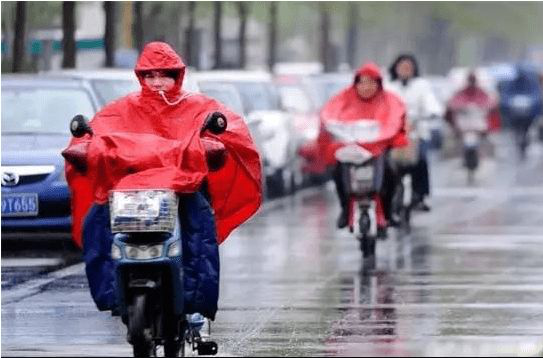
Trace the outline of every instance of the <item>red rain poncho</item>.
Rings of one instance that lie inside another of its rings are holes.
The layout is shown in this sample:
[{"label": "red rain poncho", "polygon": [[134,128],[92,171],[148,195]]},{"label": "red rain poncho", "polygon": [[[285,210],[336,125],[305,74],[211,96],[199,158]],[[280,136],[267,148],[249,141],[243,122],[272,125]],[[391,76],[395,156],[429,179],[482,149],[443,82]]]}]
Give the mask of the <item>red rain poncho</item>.
[{"label": "red rain poncho", "polygon": [[[180,57],[166,43],[152,42],[145,47],[137,63],[135,71],[142,87],[141,92],[128,95],[113,102],[96,114],[91,123],[95,136],[88,148],[89,170],[85,176],[66,161],[66,177],[72,193],[72,231],[74,241],[81,247],[82,222],[93,201],[100,204],[107,203],[107,192],[113,188],[171,188],[179,192],[192,192],[198,189],[203,179],[207,176],[212,204],[215,214],[218,242],[224,241],[230,232],[254,214],[261,204],[261,171],[259,155],[253,143],[247,127],[242,118],[218,102],[201,94],[190,94],[181,90],[185,67]],[[219,136],[206,135],[223,143],[229,155],[223,168],[215,172],[209,172],[206,164],[204,147],[200,138],[200,130],[207,115],[216,111],[222,112],[228,119],[228,130]],[[177,105],[168,105],[160,95],[150,90],[144,82],[140,72],[149,70],[177,70],[181,73],[175,87],[165,94],[171,103],[183,98]],[[72,139],[70,147],[88,142],[89,138]],[[116,168],[128,168],[129,172],[122,172]],[[96,153],[105,151],[106,155],[97,156]],[[105,140],[99,135],[108,135]]]},{"label": "red rain poncho", "polygon": [[499,130],[501,121],[497,103],[482,89],[476,86],[468,86],[458,92],[451,98],[447,104],[447,109],[445,119],[454,127],[456,127],[455,122],[455,115],[458,110],[470,104],[474,104],[479,107],[487,110],[487,119],[489,131],[495,131]]},{"label": "red rain poncho", "polygon": [[[361,120],[377,120],[380,124],[380,133],[377,139],[371,143],[357,143],[375,154],[380,154],[389,147],[399,147],[407,145],[408,141],[406,136],[405,125],[406,110],[402,101],[395,95],[380,88],[375,96],[366,100],[359,97],[353,80],[352,85],[342,91],[327,102],[320,113],[321,121],[320,133],[317,141],[320,155],[328,166],[336,164],[335,151],[344,144],[335,142],[331,135],[325,130],[326,122],[331,120],[349,122]],[[368,63],[359,68],[354,76],[368,76],[382,83],[382,76],[378,67],[372,63]]]}]

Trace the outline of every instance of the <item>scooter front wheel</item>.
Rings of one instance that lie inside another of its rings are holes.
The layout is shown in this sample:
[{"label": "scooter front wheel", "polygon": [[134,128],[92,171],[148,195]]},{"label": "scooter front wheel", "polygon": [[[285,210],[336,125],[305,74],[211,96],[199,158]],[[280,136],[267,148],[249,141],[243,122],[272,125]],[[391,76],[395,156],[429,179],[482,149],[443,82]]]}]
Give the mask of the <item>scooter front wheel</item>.
[{"label": "scooter front wheel", "polygon": [[178,330],[171,330],[170,332],[178,332],[179,336],[175,334],[171,335],[165,339],[164,344],[164,353],[165,357],[185,357],[185,342],[187,334],[187,330],[186,321],[181,321],[183,322],[178,322],[174,323],[178,326]]},{"label": "scooter front wheel", "polygon": [[164,354],[166,358],[173,357],[183,357],[185,356],[184,351],[185,345],[184,340],[178,341],[173,339],[169,339],[165,341],[164,346]]},{"label": "scooter front wheel", "polygon": [[146,294],[140,294],[134,297],[133,304],[129,307],[128,330],[129,340],[133,347],[133,353],[134,357],[152,357],[156,356],[156,348],[146,323]]}]

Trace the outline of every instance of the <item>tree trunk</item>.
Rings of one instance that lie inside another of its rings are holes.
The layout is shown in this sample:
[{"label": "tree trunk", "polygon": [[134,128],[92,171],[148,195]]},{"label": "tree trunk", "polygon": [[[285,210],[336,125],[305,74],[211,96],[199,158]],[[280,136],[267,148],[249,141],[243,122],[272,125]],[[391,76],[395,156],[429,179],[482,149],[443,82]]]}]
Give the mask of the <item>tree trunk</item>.
[{"label": "tree trunk", "polygon": [[242,2],[238,2],[238,9],[240,22],[239,23],[239,61],[238,65],[241,69],[245,68],[247,60],[246,52],[247,50],[246,44],[247,36],[246,32],[247,24],[248,8],[247,3]]},{"label": "tree trunk", "polygon": [[277,22],[278,2],[270,2],[270,12],[268,28],[269,32],[268,47],[268,67],[270,71],[273,71],[273,68],[277,60]]},{"label": "tree trunk", "polygon": [[347,61],[352,69],[358,65],[356,57],[357,53],[358,27],[358,23],[359,19],[358,14],[358,7],[356,3],[352,2],[348,6],[349,14],[349,22],[346,42],[347,54]]},{"label": "tree trunk", "polygon": [[213,3],[215,7],[214,20],[215,47],[215,64],[213,68],[218,69],[223,67],[222,54],[222,14],[223,10],[221,1],[217,1]]},{"label": "tree trunk", "polygon": [[193,65],[198,62],[196,59],[197,54],[193,53],[195,48],[194,46],[195,36],[195,18],[196,2],[191,0],[188,4],[188,24],[186,32],[185,47],[185,57],[189,64]]},{"label": "tree trunk", "polygon": [[144,45],[144,41],[143,18],[143,2],[137,0],[134,4],[134,19],[133,28],[134,42],[138,52],[142,52]]},{"label": "tree trunk", "polygon": [[76,47],[75,32],[76,28],[75,9],[76,3],[73,1],[64,1],[62,4],[62,21],[63,37],[62,41],[63,55],[62,68],[76,68]]},{"label": "tree trunk", "polygon": [[116,6],[117,4],[113,1],[104,1],[105,21],[105,32],[104,36],[105,54],[105,67],[115,67],[115,62],[114,55],[115,57],[116,34]]},{"label": "tree trunk", "polygon": [[13,56],[12,71],[16,73],[17,72],[21,72],[23,70],[25,58],[25,42],[26,32],[27,2],[25,1],[21,1],[16,3],[16,16],[14,24],[14,33],[15,33],[13,45]]},{"label": "tree trunk", "polygon": [[320,4],[320,56],[323,67],[324,72],[331,72],[332,68],[331,64],[330,43],[330,16],[325,4]]}]

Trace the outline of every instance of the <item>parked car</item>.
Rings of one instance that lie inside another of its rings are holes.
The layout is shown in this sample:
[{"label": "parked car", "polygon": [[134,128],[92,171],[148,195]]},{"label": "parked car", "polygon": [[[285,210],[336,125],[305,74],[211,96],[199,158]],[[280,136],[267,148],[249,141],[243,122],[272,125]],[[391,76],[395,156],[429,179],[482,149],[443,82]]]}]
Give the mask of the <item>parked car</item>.
[{"label": "parked car", "polygon": [[294,135],[294,130],[291,117],[280,107],[279,98],[270,73],[257,71],[206,71],[193,74],[195,82],[200,86],[212,87],[227,84],[235,87],[241,98],[244,112],[248,123],[258,122],[259,139],[255,138],[260,149],[263,158],[264,170],[269,196],[275,196],[294,191],[296,187],[296,177],[301,176],[301,172],[296,166],[296,155]]},{"label": "parked car", "polygon": [[[223,104],[236,113],[242,116],[245,120],[254,141],[260,153],[262,153],[263,149],[262,145],[264,141],[259,127],[261,122],[260,118],[254,118],[248,120],[243,107],[242,99],[235,86],[228,84],[223,84],[203,81],[201,84],[194,80],[194,90],[215,99]],[[262,184],[263,188],[263,194],[266,198],[267,192],[266,181],[264,179]],[[264,177],[264,167],[262,164],[263,172],[263,179]]]},{"label": "parked car", "polygon": [[60,152],[70,140],[68,125],[72,117],[78,113],[91,117],[99,107],[99,103],[88,83],[73,79],[47,76],[25,75],[3,75],[1,83],[2,161],[2,232],[4,236],[23,232],[43,235],[47,233],[62,234],[70,234],[71,224],[70,197],[64,174],[64,162]]},{"label": "parked car", "polygon": [[70,195],[64,175],[64,161],[60,153],[70,140],[69,123],[74,115],[79,114],[92,118],[97,111],[107,103],[140,88],[133,71],[98,70],[96,71],[60,71],[53,73],[14,75],[3,75],[1,83],[2,159],[1,173],[2,177],[2,232],[3,236],[40,235],[51,234],[62,238],[70,235],[71,225]]},{"label": "parked car", "polygon": [[306,77],[304,81],[307,83],[307,87],[311,89],[310,93],[319,110],[320,110],[329,99],[340,92],[342,90],[352,84],[354,79],[352,73],[344,72],[339,72],[335,73],[327,73],[310,75]]},{"label": "parked car", "polygon": [[317,182],[321,182],[325,173],[325,169],[314,156],[308,156],[304,155],[306,147],[313,145],[317,139],[319,132],[320,121],[318,108],[314,98],[311,94],[311,89],[307,80],[307,75],[277,75],[274,80],[278,89],[281,107],[291,115],[294,127],[296,152],[300,154],[296,159],[304,177],[298,179],[298,186],[306,183]]},{"label": "parked car", "polygon": [[[288,91],[283,95],[284,105],[292,111],[295,111],[294,106],[303,112],[302,107],[305,107],[311,114],[303,120],[308,126],[302,130],[302,141],[297,150],[299,157],[303,160],[301,165],[303,172],[309,175],[311,181],[319,183],[327,180],[330,176],[326,166],[318,152],[317,139],[320,127],[320,123],[319,112],[327,101],[342,90],[352,84],[353,76],[349,73],[340,72],[336,73],[329,73],[311,74],[299,76],[296,81],[299,87],[296,91],[292,85],[285,87]],[[308,100],[295,100],[302,98],[299,94],[297,98],[293,91],[300,93],[301,90],[308,95]],[[303,104],[309,100],[311,104]],[[294,123],[300,123],[300,121],[295,120]],[[290,77],[292,83],[293,76]]]},{"label": "parked car", "polygon": [[[132,92],[136,92],[140,90],[140,84],[133,70],[125,69],[102,69],[98,70],[64,70],[45,72],[44,75],[66,77],[86,82],[90,87],[92,92],[99,104],[100,108],[114,100],[127,94]],[[187,71],[182,86],[184,90],[191,91],[197,91],[197,85]]]}]

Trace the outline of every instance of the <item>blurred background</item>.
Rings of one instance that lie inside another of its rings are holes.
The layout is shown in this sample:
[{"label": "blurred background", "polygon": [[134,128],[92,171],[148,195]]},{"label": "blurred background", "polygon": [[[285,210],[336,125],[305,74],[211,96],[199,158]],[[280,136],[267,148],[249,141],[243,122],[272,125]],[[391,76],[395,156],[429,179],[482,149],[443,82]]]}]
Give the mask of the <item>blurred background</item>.
[{"label": "blurred background", "polygon": [[[125,330],[106,313],[97,312],[90,298],[79,246],[73,244],[70,199],[61,152],[70,142],[69,121],[78,113],[91,118],[106,104],[140,88],[133,71],[139,53],[148,41],[166,41],[180,54],[188,68],[182,89],[211,96],[243,116],[262,157],[264,202],[260,211],[221,246],[221,309],[215,332],[226,356],[342,355],[347,356],[447,356],[542,355],[543,270],[541,239],[543,235],[543,110],[543,1],[422,2],[184,1],[1,1],[1,57],[2,355],[74,356],[84,354],[99,356],[128,356]],[[408,227],[390,228],[389,238],[377,244],[377,268],[369,273],[362,270],[359,243],[350,232],[336,230],[336,217],[340,211],[329,169],[317,152],[321,109],[328,99],[353,83],[355,69],[368,60],[377,63],[386,77],[393,60],[401,53],[412,53],[419,62],[420,76],[428,84],[423,93],[435,96],[441,109],[425,122],[430,133],[427,165],[431,168],[431,210],[416,210]],[[485,130],[458,130],[447,116],[452,99],[465,87],[469,73],[474,73],[480,87],[491,99],[493,116],[475,115]],[[529,73],[530,95],[509,90],[520,77],[521,67]],[[475,168],[468,168],[468,154],[477,156]]]},{"label": "blurred background", "polygon": [[313,62],[315,67],[327,72],[356,67],[363,61],[372,60],[382,64],[389,64],[398,52],[416,52],[424,72],[430,74],[446,74],[453,66],[470,66],[524,60],[543,63],[543,43],[542,34],[543,3],[539,2],[271,2],[264,1],[254,2],[108,2],[86,1],[71,2],[49,1],[2,2],[2,72],[36,71],[63,68],[132,67],[144,43],[153,40],[163,40],[173,45],[188,65],[197,69],[226,68],[271,68],[278,62]]}]

